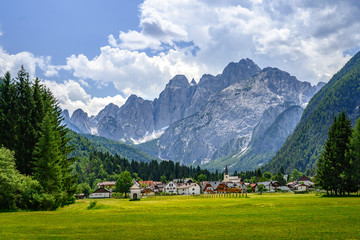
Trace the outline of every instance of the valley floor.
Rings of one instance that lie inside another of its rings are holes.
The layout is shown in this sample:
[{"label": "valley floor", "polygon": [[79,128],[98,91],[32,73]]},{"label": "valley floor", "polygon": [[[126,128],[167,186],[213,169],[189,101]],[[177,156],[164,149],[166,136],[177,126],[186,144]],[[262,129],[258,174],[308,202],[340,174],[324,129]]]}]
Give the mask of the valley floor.
[{"label": "valley floor", "polygon": [[139,201],[129,201],[129,199],[98,199],[95,207],[89,210],[87,208],[92,200],[78,200],[75,204],[51,212],[10,212],[0,213],[0,239],[360,239],[360,197],[322,197],[311,194],[296,195],[292,193],[261,194],[249,194],[247,198],[207,198],[203,196],[164,196],[144,198]]}]

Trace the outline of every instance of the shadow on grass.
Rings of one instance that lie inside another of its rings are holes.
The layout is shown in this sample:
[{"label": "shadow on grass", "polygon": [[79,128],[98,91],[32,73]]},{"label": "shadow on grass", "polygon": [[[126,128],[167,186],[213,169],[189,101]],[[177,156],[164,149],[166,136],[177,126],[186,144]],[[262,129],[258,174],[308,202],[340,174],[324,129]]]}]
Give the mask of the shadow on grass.
[{"label": "shadow on grass", "polygon": [[323,195],[320,197],[329,198],[360,198],[360,195],[354,195],[356,194],[348,195],[325,195],[327,194]]}]

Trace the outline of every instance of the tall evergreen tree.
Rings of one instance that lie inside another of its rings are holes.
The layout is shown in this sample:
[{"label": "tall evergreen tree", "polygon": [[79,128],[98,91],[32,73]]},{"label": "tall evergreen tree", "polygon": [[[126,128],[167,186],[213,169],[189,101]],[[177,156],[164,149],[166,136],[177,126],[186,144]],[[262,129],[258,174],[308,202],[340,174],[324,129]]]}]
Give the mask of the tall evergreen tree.
[{"label": "tall evergreen tree", "polygon": [[9,149],[14,150],[15,146],[15,120],[17,119],[15,115],[16,114],[15,109],[15,98],[16,90],[14,85],[11,79],[10,73],[6,72],[0,84],[0,144]]},{"label": "tall evergreen tree", "polygon": [[[15,152],[16,167],[19,172],[28,176],[22,179],[27,179],[30,181],[24,181],[25,185],[36,186],[37,190],[41,189],[42,198],[46,201],[50,200],[55,203],[45,208],[47,209],[70,203],[74,201],[73,195],[76,190],[76,176],[73,175],[71,167],[75,159],[69,156],[73,149],[69,144],[69,139],[67,135],[67,129],[62,124],[61,110],[57,101],[50,91],[43,86],[37,78],[33,85],[29,79],[29,75],[22,66],[17,76],[16,81],[12,80],[9,73],[5,74],[4,78],[0,81],[0,144],[6,146]],[[34,209],[35,206],[29,206],[28,203],[23,203],[22,207]],[[25,187],[31,192],[31,187]],[[39,181],[32,180],[32,177]]]},{"label": "tall evergreen tree", "polygon": [[16,111],[17,115],[16,128],[16,138],[15,157],[17,161],[17,168],[22,174],[31,175],[32,173],[32,155],[34,147],[36,143],[36,139],[34,126],[32,124],[33,112],[36,107],[34,102],[33,95],[29,78],[29,75],[26,71],[22,65],[18,73],[16,85],[17,90],[16,103]]},{"label": "tall evergreen tree", "polygon": [[345,191],[348,193],[352,192],[356,192],[360,190],[360,119],[359,117],[353,130],[353,133],[349,143],[348,150],[346,154],[346,159],[349,165],[349,167],[348,168],[344,170],[342,177],[344,182],[346,182],[346,187]]},{"label": "tall evergreen tree", "polygon": [[34,178],[40,182],[46,192],[51,193],[56,193],[60,192],[61,188],[61,169],[60,165],[61,159],[61,154],[59,150],[60,141],[58,135],[54,126],[53,120],[49,114],[45,115],[45,116],[41,125],[40,137],[34,151],[34,159],[33,164]]},{"label": "tall evergreen tree", "polygon": [[325,148],[319,158],[317,165],[316,178],[317,184],[328,192],[330,191],[335,193],[336,196],[339,193],[344,193],[344,184],[341,177],[342,173],[349,167],[345,157],[345,152],[346,154],[348,144],[352,133],[350,120],[346,116],[344,111],[339,116],[334,118],[334,121],[330,128],[328,133],[328,137],[325,143]]}]

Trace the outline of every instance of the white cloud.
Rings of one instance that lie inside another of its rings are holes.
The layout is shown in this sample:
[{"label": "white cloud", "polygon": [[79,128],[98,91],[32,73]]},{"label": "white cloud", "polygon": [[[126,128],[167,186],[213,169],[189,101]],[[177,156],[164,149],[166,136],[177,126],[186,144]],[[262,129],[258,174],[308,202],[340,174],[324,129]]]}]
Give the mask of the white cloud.
[{"label": "white cloud", "polygon": [[[126,33],[122,32],[118,40],[121,43],[115,46],[132,51],[151,48],[157,49],[160,45],[152,41],[156,40],[176,47],[176,41],[192,42],[200,49],[194,57],[190,58],[194,65],[201,65],[206,66],[206,72],[214,74],[219,73],[229,61],[237,61],[242,58],[249,57],[263,67],[272,66],[288,71],[300,79],[313,82],[326,81],[350,58],[342,53],[347,50],[355,48],[359,46],[357,39],[360,27],[360,11],[353,1],[344,1],[340,3],[336,1],[322,2],[304,1],[300,2],[294,1],[241,1],[211,1],[199,0],[187,1],[173,0],[169,1],[155,0],[146,0],[140,7],[140,32],[132,31]],[[180,52],[185,50],[175,47],[175,51]],[[138,48],[133,42],[140,41]]]},{"label": "white cloud", "polygon": [[107,46],[101,48],[101,54],[95,58],[90,60],[84,55],[72,56],[67,59],[67,67],[73,70],[75,77],[86,79],[91,79],[103,83],[112,82],[117,89],[125,93],[138,92],[143,98],[152,98],[158,95],[170,79],[175,75],[179,73],[185,74],[189,77],[195,76],[199,78],[206,68],[195,63],[193,59],[181,51],[171,50],[166,54],[162,53],[156,56],[150,57],[143,53],[135,51],[124,50],[117,48],[113,48]]},{"label": "white cloud", "polygon": [[28,72],[31,78],[35,77],[36,68],[39,68],[44,70],[50,61],[50,57],[35,57],[32,53],[26,52],[22,52],[15,54],[10,54],[5,51],[0,47],[0,76],[3,76],[8,70],[11,74],[11,75],[15,77],[20,68],[22,64]]},{"label": "white cloud", "polygon": [[119,37],[119,41],[122,43],[118,43],[118,42],[113,35],[109,35],[108,39],[109,43],[112,47],[117,47],[130,50],[139,50],[148,48],[155,49],[159,49],[161,43],[160,41],[150,37],[144,35],[136,31],[129,31],[128,33],[120,32]]},{"label": "white cloud", "polygon": [[[343,53],[359,49],[360,31],[360,5],[358,1],[320,1],[306,0],[302,1],[286,0],[267,1],[203,0],[145,0],[139,7],[139,31],[119,29],[119,36],[108,35],[109,46],[101,46],[99,55],[89,59],[85,54],[73,55],[67,58],[65,66],[52,66],[49,58],[38,58],[27,52],[11,55],[0,49],[0,73],[10,69],[16,69],[25,61],[33,73],[37,66],[44,71],[44,75],[49,78],[57,76],[60,70],[68,71],[77,81],[69,81],[54,86],[54,90],[62,92],[58,95],[65,107],[72,111],[80,107],[94,114],[108,101],[115,101],[119,104],[125,101],[120,95],[115,98],[93,98],[81,86],[88,87],[87,79],[94,80],[100,87],[112,83],[116,88],[127,96],[134,93],[144,98],[151,99],[157,96],[169,80],[177,74],[184,74],[189,78],[199,79],[203,73],[218,74],[230,61],[238,61],[242,58],[251,58],[261,67],[277,67],[288,72],[301,80],[313,82],[326,81],[347,62],[351,56]],[[78,89],[77,97],[70,88]]]},{"label": "white cloud", "polygon": [[79,83],[73,80],[68,80],[63,83],[58,83],[54,81],[47,80],[43,82],[52,92],[59,101],[61,108],[69,110],[70,116],[76,109],[81,108],[90,115],[95,115],[107,105],[110,103],[113,103],[119,106],[123,105],[125,102],[127,100],[120,95],[112,96],[101,98],[97,97],[93,97],[84,90]]}]

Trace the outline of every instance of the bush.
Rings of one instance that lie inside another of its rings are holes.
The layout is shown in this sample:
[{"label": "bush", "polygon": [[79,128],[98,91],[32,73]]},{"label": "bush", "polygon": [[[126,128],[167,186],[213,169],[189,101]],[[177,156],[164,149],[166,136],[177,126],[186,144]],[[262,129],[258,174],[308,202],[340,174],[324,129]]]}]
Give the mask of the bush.
[{"label": "bush", "polygon": [[91,201],[88,207],[86,208],[89,210],[95,207],[97,203],[97,201]]}]

